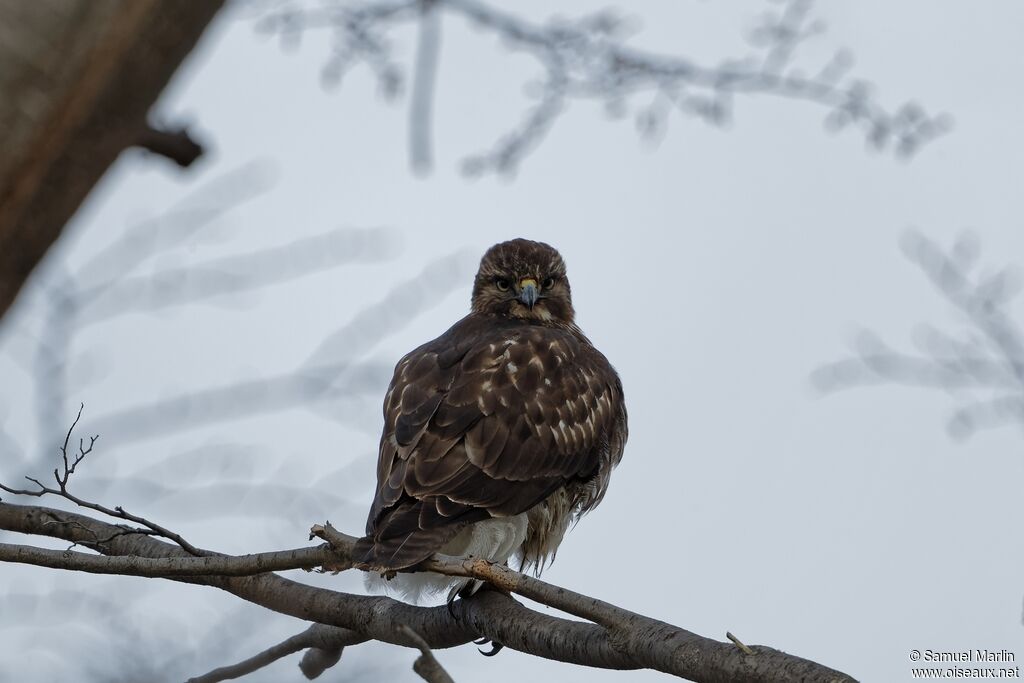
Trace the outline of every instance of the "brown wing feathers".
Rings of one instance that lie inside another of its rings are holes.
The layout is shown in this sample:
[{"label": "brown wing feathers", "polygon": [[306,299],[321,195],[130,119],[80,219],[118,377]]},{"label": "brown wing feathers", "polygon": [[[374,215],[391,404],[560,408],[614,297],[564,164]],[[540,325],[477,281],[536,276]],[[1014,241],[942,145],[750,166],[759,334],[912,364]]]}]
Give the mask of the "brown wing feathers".
[{"label": "brown wing feathers", "polygon": [[367,536],[357,544],[357,555],[364,564],[381,570],[404,568],[428,558],[468,524],[494,516],[516,515],[529,509],[569,482],[593,478],[604,460],[617,460],[622,452],[609,453],[611,434],[625,420],[617,377],[602,355],[572,328],[537,325],[472,313],[438,338],[400,360],[385,403],[385,427],[380,446],[377,493],[367,524]]}]

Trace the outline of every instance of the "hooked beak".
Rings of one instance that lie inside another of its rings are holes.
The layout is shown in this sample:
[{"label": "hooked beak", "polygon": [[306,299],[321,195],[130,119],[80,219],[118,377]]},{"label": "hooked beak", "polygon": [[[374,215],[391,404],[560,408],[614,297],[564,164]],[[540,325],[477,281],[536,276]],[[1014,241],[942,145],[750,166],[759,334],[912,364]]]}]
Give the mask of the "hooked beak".
[{"label": "hooked beak", "polygon": [[519,300],[531,309],[533,308],[539,297],[539,288],[536,280],[532,278],[525,278],[519,282]]}]

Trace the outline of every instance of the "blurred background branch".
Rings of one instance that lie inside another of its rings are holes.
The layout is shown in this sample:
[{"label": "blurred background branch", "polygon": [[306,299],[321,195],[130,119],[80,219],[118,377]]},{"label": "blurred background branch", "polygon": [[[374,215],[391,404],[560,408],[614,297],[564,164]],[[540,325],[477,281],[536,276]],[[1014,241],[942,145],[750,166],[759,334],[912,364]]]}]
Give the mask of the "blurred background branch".
[{"label": "blurred background branch", "polygon": [[159,132],[147,123],[148,111],[221,6],[224,0],[195,3],[162,2],[158,0],[1,0],[0,23],[5,29],[0,45],[0,143],[5,151],[0,160],[0,317],[9,308],[30,273],[92,189],[124,149],[141,144],[187,167],[202,151],[187,135]]},{"label": "blurred background branch", "polygon": [[430,151],[431,101],[438,63],[441,14],[459,17],[499,38],[510,50],[528,53],[537,61],[543,75],[532,90],[536,101],[518,125],[502,136],[491,149],[465,157],[461,170],[470,177],[489,172],[512,174],[542,140],[562,112],[574,100],[599,102],[612,117],[623,117],[632,109],[639,134],[651,138],[662,135],[673,110],[717,126],[727,125],[734,116],[736,96],[776,96],[822,108],[827,130],[860,127],[870,148],[891,150],[897,157],[910,158],[924,145],[950,128],[951,117],[931,114],[913,100],[892,108],[881,104],[870,81],[852,77],[853,56],[842,49],[809,76],[795,61],[799,45],[824,31],[824,23],[810,19],[811,0],[789,0],[765,12],[749,35],[750,53],[721,58],[718,64],[707,66],[683,56],[639,50],[628,45],[630,21],[609,9],[572,19],[556,18],[544,23],[534,23],[495,5],[473,0],[402,0],[316,5],[286,2],[262,14],[256,29],[279,37],[283,45],[294,46],[307,30],[330,30],[333,36],[333,54],[322,70],[323,83],[336,86],[351,68],[364,63],[375,73],[381,91],[391,98],[399,95],[404,78],[388,33],[410,21],[419,21],[419,45],[413,67],[413,87],[410,110],[410,163],[415,173],[425,173],[433,163]]},{"label": "blurred background branch", "polygon": [[978,263],[980,252],[978,238],[968,232],[947,249],[919,232],[907,232],[901,244],[907,259],[918,267],[935,289],[953,308],[962,324],[959,329],[945,330],[929,324],[919,324],[912,336],[913,351],[899,351],[869,331],[862,332],[854,342],[851,356],[818,368],[811,379],[819,391],[830,392],[864,385],[899,384],[943,391],[950,395],[957,406],[947,422],[949,433],[956,438],[966,438],[978,430],[1013,424],[1024,428],[1024,331],[1010,309],[1021,285],[1017,269],[1012,265],[987,270]]},{"label": "blurred background branch", "polygon": [[413,171],[418,174],[429,173],[433,165],[432,138],[433,101],[441,43],[441,19],[436,0],[420,0],[419,6],[420,10],[418,44],[409,114],[409,133],[410,165]]}]

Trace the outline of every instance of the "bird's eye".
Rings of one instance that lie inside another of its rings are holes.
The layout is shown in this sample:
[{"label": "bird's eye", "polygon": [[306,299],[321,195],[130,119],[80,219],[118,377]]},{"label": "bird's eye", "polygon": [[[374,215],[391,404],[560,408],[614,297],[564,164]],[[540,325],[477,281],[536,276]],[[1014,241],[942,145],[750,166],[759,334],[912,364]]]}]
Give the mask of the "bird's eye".
[{"label": "bird's eye", "polygon": [[503,291],[507,291],[510,287],[510,283],[508,279],[502,278],[495,279],[495,284],[499,290]]},{"label": "bird's eye", "polygon": [[543,280],[542,285],[542,289],[549,289],[554,286],[555,282],[554,277],[549,276]]}]

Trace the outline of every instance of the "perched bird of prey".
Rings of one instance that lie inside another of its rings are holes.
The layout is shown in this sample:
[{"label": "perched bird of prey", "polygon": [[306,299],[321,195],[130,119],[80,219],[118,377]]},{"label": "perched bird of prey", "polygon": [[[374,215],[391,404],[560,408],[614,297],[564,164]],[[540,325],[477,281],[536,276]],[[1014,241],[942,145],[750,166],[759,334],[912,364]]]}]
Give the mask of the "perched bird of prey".
[{"label": "perched bird of prey", "polygon": [[[371,572],[371,583],[439,553],[477,556],[500,564],[516,558],[521,569],[539,572],[554,556],[569,525],[601,502],[627,438],[627,418],[619,376],[576,325],[564,260],[556,250],[545,243],[517,239],[492,246],[484,255],[474,282],[471,312],[442,335],[412,351],[398,362],[384,402],[385,425],[380,442],[376,494],[368,516],[366,535],[356,545],[355,560]],[[475,591],[479,583],[424,573],[404,573],[394,578],[392,585],[413,600],[423,591],[449,590],[449,601],[460,590]]]}]

